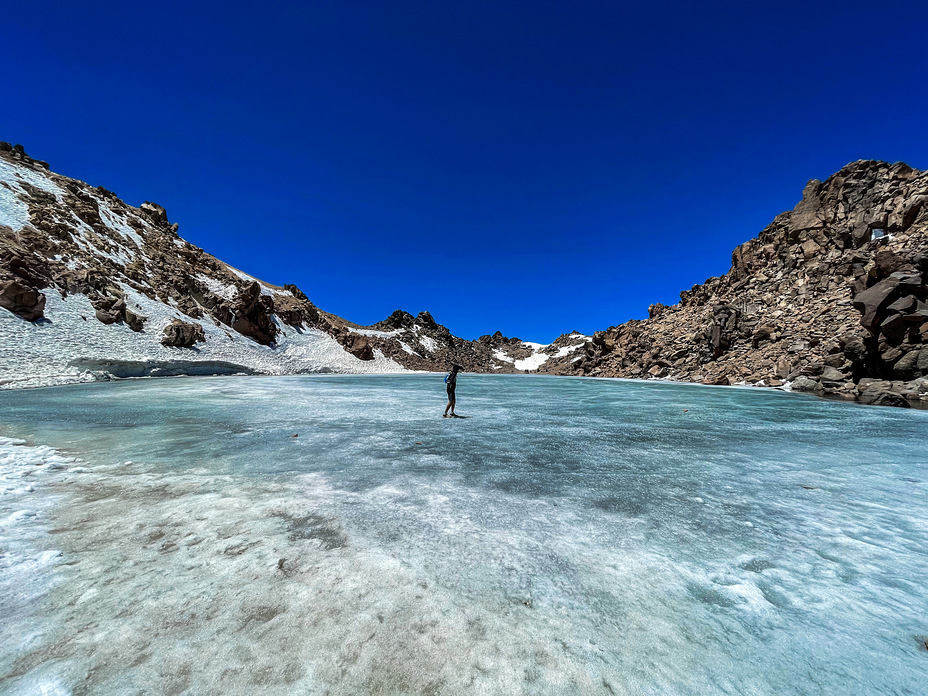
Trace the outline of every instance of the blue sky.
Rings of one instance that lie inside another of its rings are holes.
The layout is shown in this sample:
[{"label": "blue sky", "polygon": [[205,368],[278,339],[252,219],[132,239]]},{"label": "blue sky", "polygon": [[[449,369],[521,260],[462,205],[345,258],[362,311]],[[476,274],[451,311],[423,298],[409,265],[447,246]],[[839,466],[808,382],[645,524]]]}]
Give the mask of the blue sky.
[{"label": "blue sky", "polygon": [[455,333],[468,338],[495,331],[544,343],[569,330],[589,332],[646,315],[650,302],[675,303],[681,290],[729,270],[731,248],[757,234],[776,214],[795,205],[808,178],[825,178],[851,160],[871,157],[928,168],[928,53],[925,49],[928,4],[921,2],[668,2],[304,2],[298,3],[190,2],[8,3],[4,10],[4,85],[0,95],[0,139],[22,144],[61,173],[105,186],[133,205],[151,199],[165,206],[185,238],[235,266],[272,283],[297,283],[319,307],[360,323],[377,322],[395,309],[428,310]]}]

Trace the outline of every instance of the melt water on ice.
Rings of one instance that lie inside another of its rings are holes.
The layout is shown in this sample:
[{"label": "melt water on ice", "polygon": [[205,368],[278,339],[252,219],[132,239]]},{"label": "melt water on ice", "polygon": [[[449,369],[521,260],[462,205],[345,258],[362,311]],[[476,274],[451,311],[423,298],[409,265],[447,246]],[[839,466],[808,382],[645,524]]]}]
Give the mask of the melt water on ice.
[{"label": "melt water on ice", "polygon": [[444,384],[437,375],[190,378],[128,381],[0,393],[0,693],[529,694],[925,694],[928,689],[928,412],[866,407],[766,391],[671,384],[517,376],[461,376],[458,408],[467,419],[442,419]]}]

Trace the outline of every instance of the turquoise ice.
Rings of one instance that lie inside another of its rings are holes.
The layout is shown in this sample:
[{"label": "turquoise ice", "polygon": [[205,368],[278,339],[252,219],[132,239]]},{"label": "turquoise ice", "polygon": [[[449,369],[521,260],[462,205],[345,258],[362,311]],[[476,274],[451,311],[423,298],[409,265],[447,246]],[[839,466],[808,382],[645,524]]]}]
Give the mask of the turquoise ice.
[{"label": "turquoise ice", "polygon": [[769,391],[657,383],[516,376],[461,376],[458,387],[459,420],[441,419],[446,394],[441,375],[184,378],[81,385],[0,394],[0,435],[21,441],[0,443],[0,693],[545,694],[924,694],[928,678],[928,447],[928,412],[867,407]]}]

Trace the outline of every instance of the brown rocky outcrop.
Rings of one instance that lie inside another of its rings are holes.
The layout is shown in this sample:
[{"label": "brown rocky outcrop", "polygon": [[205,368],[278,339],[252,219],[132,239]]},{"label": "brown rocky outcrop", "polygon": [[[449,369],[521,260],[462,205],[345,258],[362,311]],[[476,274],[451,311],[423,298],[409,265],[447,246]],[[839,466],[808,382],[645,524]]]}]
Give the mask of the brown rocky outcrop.
[{"label": "brown rocky outcrop", "polygon": [[260,285],[256,280],[240,288],[231,308],[232,320],[230,324],[233,329],[244,335],[252,337],[261,344],[268,345],[274,343],[277,333],[277,327],[274,323],[272,317],[275,309],[274,300],[271,296],[262,294]]},{"label": "brown rocky outcrop", "polygon": [[190,348],[199,342],[205,342],[206,338],[202,326],[198,324],[183,322],[179,320],[174,320],[164,328],[161,344],[169,347]]},{"label": "brown rocky outcrop", "polygon": [[43,318],[46,301],[45,295],[34,288],[15,280],[0,281],[0,307],[7,309],[27,321],[34,321]]},{"label": "brown rocky outcrop", "polygon": [[809,181],[796,208],[780,215],[756,237],[733,250],[731,271],[681,293],[681,302],[671,307],[651,305],[648,320],[634,320],[596,334],[579,362],[556,366],[557,373],[633,377],[649,375],[714,384],[727,382],[765,385],[790,380],[794,389],[888,405],[928,404],[928,374],[922,354],[928,341],[928,175],[901,163],[861,161],[850,164],[825,181]]}]

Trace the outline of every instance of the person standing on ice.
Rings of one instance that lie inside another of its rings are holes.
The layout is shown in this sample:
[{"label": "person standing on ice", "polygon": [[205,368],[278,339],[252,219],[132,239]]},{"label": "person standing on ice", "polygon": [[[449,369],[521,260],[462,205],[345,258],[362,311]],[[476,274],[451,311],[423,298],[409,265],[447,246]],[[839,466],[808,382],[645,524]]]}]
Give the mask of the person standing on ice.
[{"label": "person standing on ice", "polygon": [[[457,416],[454,411],[455,405],[455,392],[457,375],[462,369],[459,365],[454,364],[450,373],[445,378],[445,382],[447,387],[448,401],[443,417],[453,417]],[[450,410],[450,416],[449,415],[449,408]]]}]

